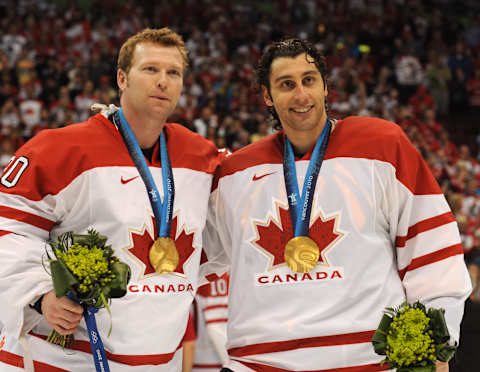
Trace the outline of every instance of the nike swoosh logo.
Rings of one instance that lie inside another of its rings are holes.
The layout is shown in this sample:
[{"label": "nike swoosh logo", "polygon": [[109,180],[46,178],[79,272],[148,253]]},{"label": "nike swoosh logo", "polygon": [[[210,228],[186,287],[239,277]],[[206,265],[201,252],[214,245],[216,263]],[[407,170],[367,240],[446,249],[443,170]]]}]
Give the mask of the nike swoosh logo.
[{"label": "nike swoosh logo", "polygon": [[126,184],[131,181],[132,181],[140,176],[136,176],[128,179],[124,179],[122,175],[121,179],[121,183],[124,184]]},{"label": "nike swoosh logo", "polygon": [[255,174],[252,179],[252,181],[256,181],[261,179],[265,177],[273,174],[277,172],[272,172],[270,173],[264,174],[260,176],[258,176]]}]

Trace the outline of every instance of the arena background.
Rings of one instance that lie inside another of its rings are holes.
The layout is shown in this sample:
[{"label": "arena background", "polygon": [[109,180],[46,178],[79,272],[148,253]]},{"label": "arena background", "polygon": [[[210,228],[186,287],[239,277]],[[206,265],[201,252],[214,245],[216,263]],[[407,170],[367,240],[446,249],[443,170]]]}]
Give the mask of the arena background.
[{"label": "arena background", "polygon": [[[118,48],[128,36],[146,27],[171,27],[184,37],[190,57],[190,66],[181,100],[170,121],[179,122],[215,142],[218,147],[227,147],[234,151],[272,132],[272,125],[254,83],[254,70],[260,55],[269,42],[287,36],[306,37],[322,49],[327,57],[329,72],[329,116],[339,118],[351,115],[383,117],[400,125],[427,161],[446,195],[459,224],[467,262],[471,267],[480,266],[480,2],[476,0],[357,0],[343,1],[309,0],[250,1],[164,0],[152,1],[74,0],[0,0],[0,166],[4,166],[18,147],[40,131],[85,120],[90,114],[90,105],[95,102],[118,104],[115,74]],[[473,350],[480,338],[479,288],[468,303],[462,331],[465,339],[456,365],[452,362],[451,371],[478,371],[479,353]]]}]

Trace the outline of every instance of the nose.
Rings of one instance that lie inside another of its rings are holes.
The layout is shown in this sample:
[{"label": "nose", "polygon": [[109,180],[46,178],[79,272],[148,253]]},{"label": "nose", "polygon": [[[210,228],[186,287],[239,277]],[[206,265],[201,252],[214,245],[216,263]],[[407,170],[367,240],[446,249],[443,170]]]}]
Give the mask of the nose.
[{"label": "nose", "polygon": [[165,71],[161,71],[158,76],[157,79],[157,85],[160,89],[165,90],[167,86],[167,78],[166,73]]},{"label": "nose", "polygon": [[306,87],[302,84],[300,83],[296,85],[295,94],[295,98],[298,103],[303,103],[307,101],[308,101],[308,93]]}]

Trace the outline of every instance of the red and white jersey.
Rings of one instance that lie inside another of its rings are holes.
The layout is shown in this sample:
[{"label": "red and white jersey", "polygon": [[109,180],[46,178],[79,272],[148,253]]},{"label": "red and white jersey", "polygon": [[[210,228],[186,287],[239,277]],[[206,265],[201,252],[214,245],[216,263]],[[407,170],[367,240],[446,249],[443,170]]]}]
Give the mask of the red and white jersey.
[{"label": "red and white jersey", "polygon": [[[181,369],[181,351],[177,352],[186,328],[189,310],[198,284],[198,275],[202,249],[202,233],[205,223],[213,175],[219,163],[219,155],[213,143],[177,124],[166,124],[164,131],[173,172],[175,194],[171,236],[175,240],[180,259],[177,269],[169,274],[158,275],[149,263],[148,254],[157,230],[145,186],[129,154],[121,135],[111,122],[99,114],[82,123],[59,129],[42,131],[17,151],[15,159],[6,169],[0,180],[0,304],[0,323],[4,326],[0,336],[6,336],[4,345],[0,352],[0,365],[22,366],[22,351],[17,341],[24,333],[36,365],[47,366],[49,371],[92,371],[94,367],[84,321],[74,335],[76,340],[71,351],[66,352],[60,347],[47,343],[45,339],[51,329],[41,316],[27,306],[42,294],[52,289],[52,279],[42,265],[45,260],[46,241],[68,231],[84,233],[91,228],[106,236],[119,259],[130,266],[132,275],[126,296],[111,301],[112,319],[104,308],[96,314],[98,329],[103,341],[112,371],[172,371]],[[157,142],[149,167],[159,192],[163,199],[163,183]],[[107,337],[111,321],[113,326],[111,336]]]},{"label": "red and white jersey", "polygon": [[[234,153],[223,162],[214,185],[205,235],[205,247],[209,260],[214,259],[227,268],[230,262],[229,311],[227,333],[230,368],[236,371],[378,371],[388,369],[380,364],[383,357],[374,353],[371,340],[386,307],[397,306],[406,300],[412,303],[419,299],[428,307],[445,308],[447,322],[453,340],[458,340],[464,300],[472,290],[465,265],[456,222],[440,189],[421,156],[397,125],[380,119],[352,117],[338,122],[332,132],[313,198],[309,235],[318,245],[320,252],[318,264],[308,273],[295,273],[285,264],[284,247],[293,236],[283,172],[284,132],[278,132]],[[295,161],[298,183],[301,191],[312,151]]]},{"label": "red and white jersey", "polygon": [[192,372],[217,372],[228,362],[228,356],[226,348],[226,328],[228,317],[228,293],[229,277],[227,273],[220,277],[200,287],[198,290],[195,303],[195,321],[197,333],[197,338],[195,346],[195,358]]}]

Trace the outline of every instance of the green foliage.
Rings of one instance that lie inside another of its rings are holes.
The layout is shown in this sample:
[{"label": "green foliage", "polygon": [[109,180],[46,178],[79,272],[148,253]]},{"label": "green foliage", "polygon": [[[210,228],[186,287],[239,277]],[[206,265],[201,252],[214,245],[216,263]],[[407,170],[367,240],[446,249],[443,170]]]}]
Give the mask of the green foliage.
[{"label": "green foliage", "polygon": [[377,354],[386,356],[382,363],[388,363],[389,367],[396,368],[398,372],[434,372],[436,368],[436,360],[447,362],[454,354],[456,348],[446,344],[450,338],[444,315],[444,309],[428,309],[418,301],[412,305],[405,302],[397,307],[386,308],[385,313],[380,322],[379,326],[372,339],[373,348]]}]

